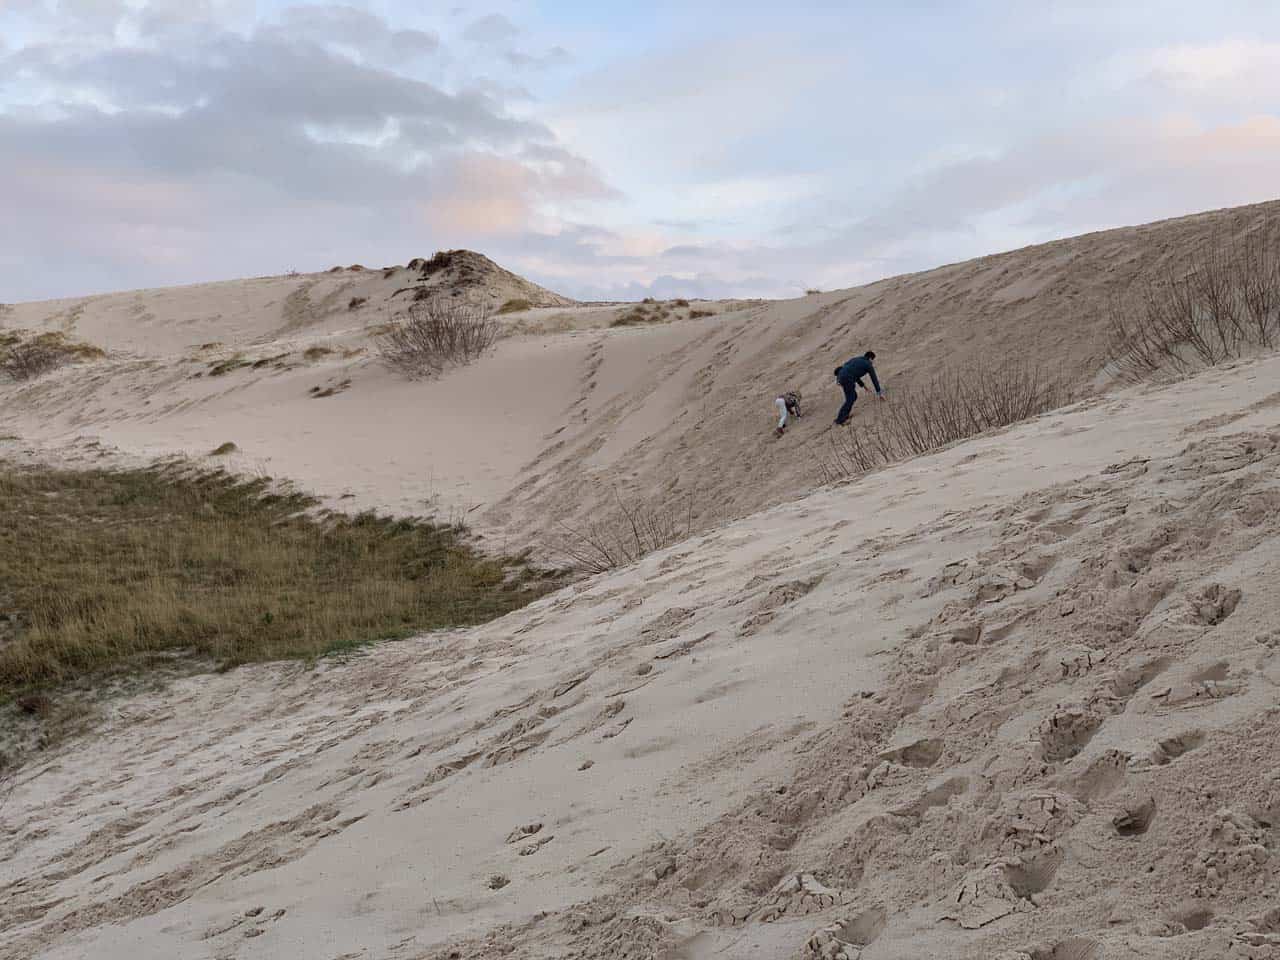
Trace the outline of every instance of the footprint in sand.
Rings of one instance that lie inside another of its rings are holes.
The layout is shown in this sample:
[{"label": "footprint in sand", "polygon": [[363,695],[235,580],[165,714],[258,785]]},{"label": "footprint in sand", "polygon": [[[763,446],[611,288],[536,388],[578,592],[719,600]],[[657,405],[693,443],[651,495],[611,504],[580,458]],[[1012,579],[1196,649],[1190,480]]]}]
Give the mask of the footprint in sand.
[{"label": "footprint in sand", "polygon": [[877,940],[887,923],[887,911],[882,907],[877,905],[847,917],[837,919],[817,931],[805,942],[805,956],[826,960],[858,960],[865,948]]},{"label": "footprint in sand", "polygon": [[1063,706],[1041,722],[1038,732],[1043,760],[1051,762],[1066,760],[1077,755],[1090,741],[1103,723],[1103,716],[1085,706]]}]

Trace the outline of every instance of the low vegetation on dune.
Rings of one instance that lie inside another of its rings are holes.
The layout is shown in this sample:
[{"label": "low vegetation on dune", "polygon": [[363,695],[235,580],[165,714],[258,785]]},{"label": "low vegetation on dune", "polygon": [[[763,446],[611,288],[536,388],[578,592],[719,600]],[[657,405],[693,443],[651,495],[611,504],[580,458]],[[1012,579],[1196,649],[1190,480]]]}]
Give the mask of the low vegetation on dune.
[{"label": "low vegetation on dune", "polygon": [[222,472],[195,472],[175,467],[121,471],[75,471],[0,465],[0,624],[7,634],[0,646],[0,699],[16,700],[84,676],[129,669],[149,656],[177,653],[221,668],[261,660],[316,656],[422,630],[480,623],[522,606],[557,585],[554,576],[533,568],[524,557],[486,557],[473,549],[463,528],[415,519],[317,514],[311,497],[274,489],[268,479],[239,479]]},{"label": "low vegetation on dune", "polygon": [[524,298],[512,298],[503,303],[501,307],[497,310],[497,314],[506,314],[526,311],[532,308],[529,300]]},{"label": "low vegetation on dune", "polygon": [[[1240,238],[1210,238],[1185,262],[1161,276],[1146,276],[1112,304],[1107,357],[1122,380],[1137,382],[1183,378],[1211,366],[1280,347],[1280,225],[1270,223]],[[862,411],[849,429],[835,431],[818,465],[822,480],[835,481],[1042,414],[1070,402],[1073,393],[1068,383],[1043,368],[1016,362],[959,373],[945,373],[920,387],[895,392],[892,402],[867,412],[865,399],[856,409]]]},{"label": "low vegetation on dune", "polygon": [[869,395],[858,401],[852,422],[846,427],[833,427],[828,445],[816,462],[822,481],[831,482],[930,451],[991,430],[1017,423],[1061,406],[1072,399],[1069,385],[1036,366],[1013,363],[943,372],[921,386],[895,391],[890,401],[881,404]]},{"label": "low vegetation on dune", "polygon": [[612,322],[610,326],[621,327],[663,323],[679,317],[676,311],[685,310],[688,318],[696,318],[714,315],[712,310],[690,309],[690,302],[686,299],[677,299],[673,301],[660,302],[650,297],[618,314]]},{"label": "low vegetation on dune", "polygon": [[438,298],[412,303],[405,315],[392,321],[374,335],[381,360],[387,367],[411,378],[435,377],[449,368],[474,362],[495,345],[502,333],[501,325],[486,307]]},{"label": "low vegetation on dune", "polygon": [[0,374],[14,381],[30,380],[70,363],[102,357],[104,353],[100,348],[67,338],[62,332],[50,332],[35,334],[20,330],[0,330]]},{"label": "low vegetation on dune", "polygon": [[1122,377],[1134,382],[1148,379],[1187,376],[1203,368],[1280,346],[1280,224],[1271,223],[1241,238],[1209,240],[1195,255],[1189,268],[1145,280],[1114,304],[1110,315],[1110,352]]},{"label": "low vegetation on dune", "polygon": [[660,323],[668,319],[668,313],[656,308],[650,310],[648,304],[641,304],[622,312],[614,318],[610,325],[615,328]]},{"label": "low vegetation on dune", "polygon": [[553,556],[568,567],[593,575],[634,563],[650,553],[689,538],[704,518],[697,509],[693,495],[673,498],[665,497],[651,502],[624,499],[615,489],[613,503],[580,524],[561,522],[550,536],[548,545]]}]

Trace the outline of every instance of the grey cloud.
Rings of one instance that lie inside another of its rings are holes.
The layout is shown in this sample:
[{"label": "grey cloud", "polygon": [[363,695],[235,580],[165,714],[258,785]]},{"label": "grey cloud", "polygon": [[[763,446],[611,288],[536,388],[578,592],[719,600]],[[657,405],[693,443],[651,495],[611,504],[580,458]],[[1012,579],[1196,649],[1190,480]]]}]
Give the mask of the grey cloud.
[{"label": "grey cloud", "polygon": [[[453,236],[434,236],[430,215],[434,198],[451,195],[471,156],[500,156],[517,171],[509,190],[530,192],[527,203],[610,193],[593,166],[559,145],[545,125],[509,115],[500,92],[473,87],[446,90],[394,68],[397,42],[419,52],[436,48],[429,35],[390,30],[384,22],[351,8],[332,6],[288,14],[283,22],[246,35],[208,27],[191,33],[188,22],[152,20],[160,36],[146,48],[113,48],[53,41],[0,56],[0,91],[20,76],[27,89],[46,90],[45,111],[0,110],[0,265],[27,264],[2,291],[5,299],[64,293],[68,275],[81,290],[261,273],[264,269],[315,268],[344,259],[401,261],[456,242]],[[113,108],[106,112],[76,101],[86,89]],[[60,263],[69,258],[78,266],[70,275]]]},{"label": "grey cloud", "polygon": [[666,248],[659,256],[666,258],[700,259],[710,255],[711,251],[704,247],[695,245],[677,245]]},{"label": "grey cloud", "polygon": [[503,55],[505,60],[513,67],[535,69],[545,69],[565,65],[572,62],[573,58],[567,50],[560,46],[556,46],[541,55],[530,54],[516,49],[507,50]]},{"label": "grey cloud", "polygon": [[381,18],[355,7],[338,5],[292,7],[285,11],[279,25],[272,27],[270,32],[283,38],[304,39],[321,44],[335,44],[356,50],[362,55],[383,63],[396,64],[435,53],[441,43],[435,34],[419,30],[394,30]]},{"label": "grey cloud", "polygon": [[490,14],[474,21],[466,27],[463,33],[464,38],[473,43],[489,45],[500,45],[508,42],[520,35],[520,30],[506,17],[500,14]]}]

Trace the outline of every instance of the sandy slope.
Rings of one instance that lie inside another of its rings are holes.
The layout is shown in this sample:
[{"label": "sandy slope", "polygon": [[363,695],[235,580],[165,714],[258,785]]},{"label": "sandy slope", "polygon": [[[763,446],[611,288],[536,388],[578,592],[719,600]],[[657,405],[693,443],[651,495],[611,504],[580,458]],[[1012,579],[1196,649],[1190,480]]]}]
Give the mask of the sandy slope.
[{"label": "sandy slope", "polygon": [[[1278,218],[1280,202],[1095,234],[794,301],[702,303],[667,308],[661,323],[612,328],[629,306],[573,305],[471,254],[423,278],[421,267],[270,278],[13,306],[0,316],[3,326],[59,329],[113,351],[110,359],[60,372],[24,388],[0,384],[0,431],[57,444],[88,435],[132,453],[202,455],[228,440],[241,448],[229,466],[283,477],[349,506],[462,514],[490,536],[532,539],[559,522],[606,516],[615,496],[693,506],[701,530],[793,497],[814,487],[829,439],[824,432],[839,401],[830,370],[852,354],[874,346],[890,396],[942,369],[965,369],[982,358],[1031,360],[1088,392],[1103,371],[1107,305],[1138,276],[1184,261],[1205,238],[1232,235]],[[408,301],[417,287],[497,304],[517,295],[550,305],[503,317],[511,333],[490,357],[433,383],[407,383],[392,376],[370,356],[370,332]],[[772,399],[791,386],[803,389],[812,412],[781,441],[771,439]]]},{"label": "sandy slope", "polygon": [[990,958],[1073,960],[1280,956],[1275,825],[1280,814],[1280,538],[1280,358],[1215,370],[1183,385],[1121,392],[774,508],[560,593],[483,627],[386,646],[345,664],[267,666],[183,681],[167,692],[122,703],[101,735],[24,772],[0,812],[0,958],[149,958],[726,957]]}]

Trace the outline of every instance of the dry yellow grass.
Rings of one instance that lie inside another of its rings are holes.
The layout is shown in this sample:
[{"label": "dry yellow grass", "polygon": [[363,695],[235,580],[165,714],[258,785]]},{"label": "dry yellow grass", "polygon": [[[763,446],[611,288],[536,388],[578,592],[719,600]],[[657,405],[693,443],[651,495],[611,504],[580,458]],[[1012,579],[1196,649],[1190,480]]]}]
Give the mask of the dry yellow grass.
[{"label": "dry yellow grass", "polygon": [[0,462],[0,600],[13,634],[0,648],[0,693],[13,696],[157,652],[181,651],[225,666],[260,660],[319,655],[421,630],[482,622],[523,605],[546,591],[554,580],[517,558],[488,558],[471,549],[461,528],[412,519],[309,514],[315,502],[301,494],[273,492],[267,479],[241,480],[221,472],[197,474],[175,470],[75,471],[17,468]]}]

